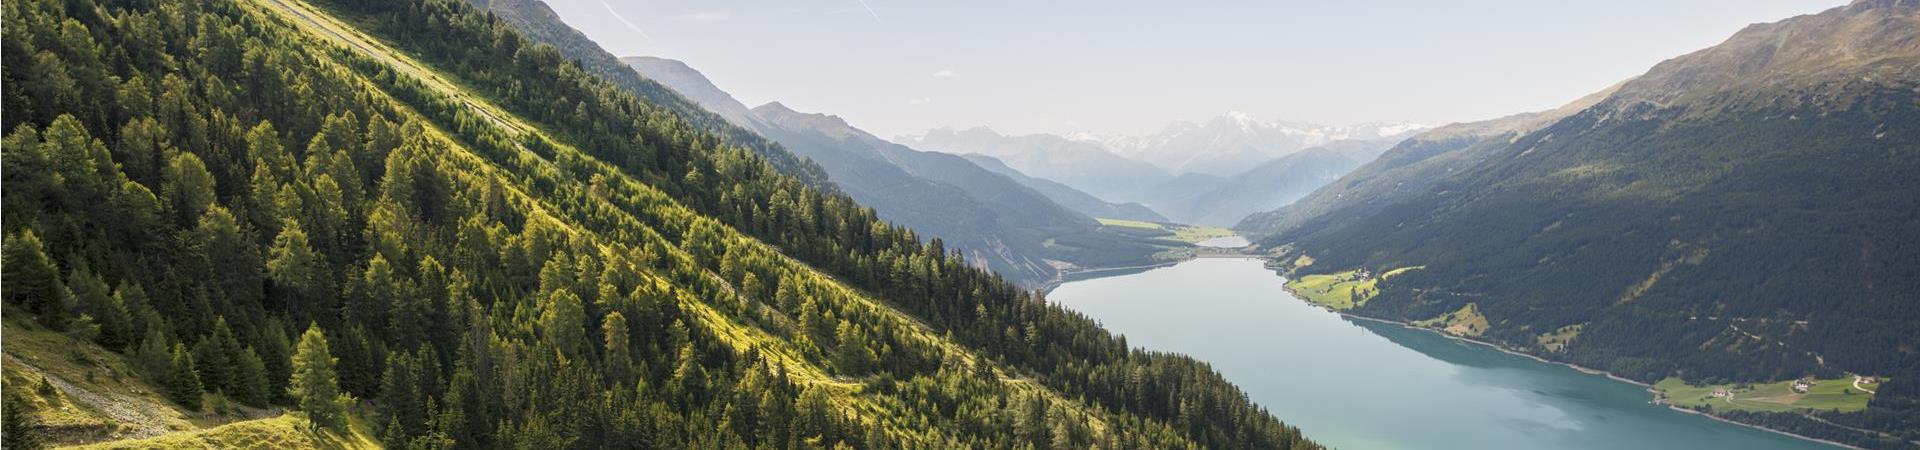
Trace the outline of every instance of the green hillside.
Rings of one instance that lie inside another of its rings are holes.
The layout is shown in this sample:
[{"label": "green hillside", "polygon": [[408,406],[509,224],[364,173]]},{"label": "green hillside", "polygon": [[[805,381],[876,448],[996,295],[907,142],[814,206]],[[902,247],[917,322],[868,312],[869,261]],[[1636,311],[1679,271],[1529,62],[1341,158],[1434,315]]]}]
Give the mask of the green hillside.
[{"label": "green hillside", "polygon": [[1750,419],[1798,432],[1868,445],[1885,436],[1841,429],[1830,424],[1889,432],[1903,440],[1920,439],[1920,385],[1911,374],[1920,367],[1917,297],[1920,293],[1920,215],[1920,26],[1920,3],[1865,0],[1827,12],[1749,27],[1718,46],[1669,60],[1612,90],[1559,111],[1446,128],[1411,140],[1294,206],[1243,221],[1241,231],[1266,233],[1263,245],[1281,250],[1283,261],[1310,255],[1312,266],[1294,269],[1301,275],[1425,265],[1379,286],[1379,294],[1354,312],[1410,321],[1438,318],[1471,305],[1488,321],[1483,338],[1650,383],[1673,375],[1698,384],[1757,383],[1854,373],[1892,377],[1864,412]]},{"label": "green hillside", "polygon": [[[106,348],[181,410],[196,414],[225,407],[300,410],[296,413],[105,446],[362,446],[369,434],[387,447],[450,448],[1316,448],[1205,366],[1185,357],[1135,351],[1084,317],[1044,303],[932,242],[880,221],[872,211],[782,171],[763,148],[741,147],[584,70],[552,47],[531,44],[500,19],[451,0],[6,1],[4,28],[4,295],[9,317]],[[7,419],[9,449],[46,430],[54,411]],[[18,402],[15,373],[52,370],[30,359],[17,367],[11,353],[23,337],[8,330],[8,402]]]}]

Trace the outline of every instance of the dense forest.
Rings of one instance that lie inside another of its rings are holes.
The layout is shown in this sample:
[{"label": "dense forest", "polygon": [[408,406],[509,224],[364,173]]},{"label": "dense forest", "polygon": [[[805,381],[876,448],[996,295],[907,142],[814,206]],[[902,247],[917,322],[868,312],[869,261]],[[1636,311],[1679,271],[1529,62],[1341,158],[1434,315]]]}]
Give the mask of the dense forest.
[{"label": "dense forest", "polygon": [[[781,170],[765,149],[739,146],[593,75],[549,46],[532,44],[499,18],[453,0],[300,2],[281,0],[18,0],[4,3],[4,297],[7,315],[120,352],[182,409],[199,410],[207,399],[296,408],[316,426],[339,427],[351,415],[375,423],[386,446],[417,448],[1316,448],[1296,430],[1271,417],[1204,364],[1179,356],[1137,351],[1093,323],[976,268],[941,245],[875,219],[872,211]],[[8,407],[8,448],[33,445],[31,419]],[[32,391],[8,385],[8,405]]]}]

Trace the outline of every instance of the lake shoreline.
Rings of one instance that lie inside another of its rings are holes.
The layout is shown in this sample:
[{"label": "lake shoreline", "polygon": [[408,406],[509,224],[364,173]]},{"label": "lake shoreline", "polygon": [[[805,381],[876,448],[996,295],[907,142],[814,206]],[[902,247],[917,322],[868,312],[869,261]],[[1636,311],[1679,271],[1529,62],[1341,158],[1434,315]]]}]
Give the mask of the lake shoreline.
[{"label": "lake shoreline", "polygon": [[[1469,337],[1450,334],[1428,327],[1417,326],[1405,321],[1366,316],[1334,309],[1307,301],[1290,287],[1282,287],[1286,292],[1297,301],[1306,303],[1347,318],[1401,326],[1405,328],[1429,332],[1442,337],[1458,341],[1481,345],[1511,355],[1523,357],[1544,363],[1567,367],[1585,374],[1603,376],[1612,380],[1645,388],[1650,393],[1657,393],[1653,385],[1619,376],[1608,371],[1590,368],[1571,363],[1551,360],[1540,356],[1520,351],[1501,344]],[[1840,442],[1807,436],[1783,430],[1742,422],[1708,412],[1684,408],[1669,404],[1661,404],[1672,410],[1693,415],[1702,416],[1719,422],[1768,432],[1803,440],[1857,450],[1865,450],[1865,448]]]},{"label": "lake shoreline", "polygon": [[1108,277],[1128,275],[1142,271],[1169,267],[1197,259],[1214,258],[1237,258],[1259,259],[1258,256],[1242,253],[1238,253],[1251,246],[1245,245],[1238,247],[1214,247],[1193,243],[1191,251],[1176,259],[1135,266],[1085,268],[1073,271],[1058,271],[1055,277],[1033,288],[1038,294],[1045,295],[1067,282],[1083,281]]}]

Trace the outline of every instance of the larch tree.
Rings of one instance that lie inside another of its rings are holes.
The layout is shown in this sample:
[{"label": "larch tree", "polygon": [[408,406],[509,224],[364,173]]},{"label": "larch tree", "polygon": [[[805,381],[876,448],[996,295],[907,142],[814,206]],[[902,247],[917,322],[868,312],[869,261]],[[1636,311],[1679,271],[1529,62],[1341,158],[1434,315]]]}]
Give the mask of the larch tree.
[{"label": "larch tree", "polygon": [[335,361],[330,352],[325,334],[316,326],[311,326],[301,335],[293,360],[292,376],[289,384],[290,394],[296,399],[301,410],[305,411],[311,424],[315,426],[338,429],[346,424],[346,409],[352,401],[351,397],[341,393],[334,368]]}]

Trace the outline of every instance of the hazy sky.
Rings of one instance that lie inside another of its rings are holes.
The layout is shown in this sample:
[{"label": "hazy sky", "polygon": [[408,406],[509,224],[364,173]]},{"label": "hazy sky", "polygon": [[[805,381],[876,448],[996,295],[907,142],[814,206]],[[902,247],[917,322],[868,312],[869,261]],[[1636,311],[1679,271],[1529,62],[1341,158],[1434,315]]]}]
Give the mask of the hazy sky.
[{"label": "hazy sky", "polygon": [[777,100],[802,111],[834,113],[880,136],[915,133],[934,127],[984,125],[1012,133],[1087,131],[1145,135],[1174,120],[1199,120],[1239,110],[1259,117],[1336,125],[1372,121],[1454,122],[1550,108],[1646,70],[1659,61],[1720,42],[1745,25],[1822,11],[1845,0],[1703,0],[1233,1],[1017,0],[546,0],[568,22],[619,56],[646,55],[684,60],[750,106]]}]

